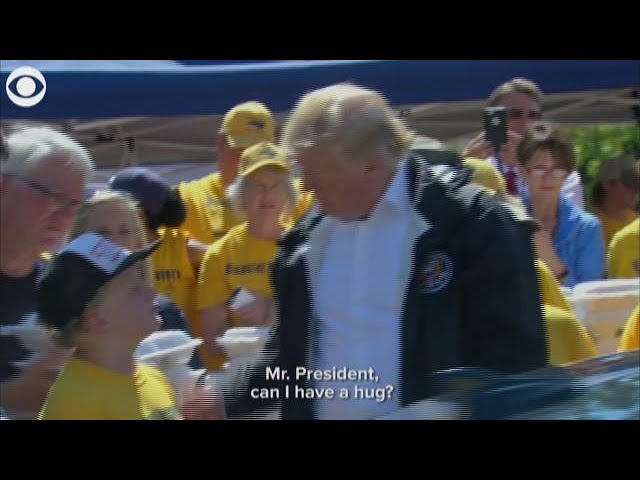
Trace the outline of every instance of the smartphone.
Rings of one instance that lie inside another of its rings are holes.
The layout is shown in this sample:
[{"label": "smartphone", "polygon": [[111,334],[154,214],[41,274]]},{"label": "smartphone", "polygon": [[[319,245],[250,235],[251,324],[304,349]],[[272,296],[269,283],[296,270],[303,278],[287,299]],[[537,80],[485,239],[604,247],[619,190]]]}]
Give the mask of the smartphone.
[{"label": "smartphone", "polygon": [[496,107],[486,107],[484,110],[484,132],[485,138],[492,146],[496,152],[499,151],[500,147],[507,143],[507,112],[506,107],[502,106]]}]

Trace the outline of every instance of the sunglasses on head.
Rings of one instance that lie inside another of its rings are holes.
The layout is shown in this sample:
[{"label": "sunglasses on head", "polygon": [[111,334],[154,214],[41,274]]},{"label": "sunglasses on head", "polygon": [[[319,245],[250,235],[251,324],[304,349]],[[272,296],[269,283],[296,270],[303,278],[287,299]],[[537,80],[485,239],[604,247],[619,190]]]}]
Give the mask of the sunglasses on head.
[{"label": "sunglasses on head", "polygon": [[515,108],[509,108],[508,113],[509,117],[513,119],[520,119],[526,115],[528,119],[537,120],[541,118],[541,112],[538,110],[534,110],[526,111],[521,109]]}]

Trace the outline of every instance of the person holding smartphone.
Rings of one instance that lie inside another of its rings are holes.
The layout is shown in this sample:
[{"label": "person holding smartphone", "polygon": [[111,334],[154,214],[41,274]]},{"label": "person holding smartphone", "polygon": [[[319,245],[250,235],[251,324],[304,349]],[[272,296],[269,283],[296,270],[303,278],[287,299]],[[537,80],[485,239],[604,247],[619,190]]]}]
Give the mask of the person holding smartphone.
[{"label": "person holding smartphone", "polygon": [[[528,189],[526,180],[518,166],[517,149],[528,127],[534,122],[541,119],[543,94],[537,84],[530,80],[523,78],[514,78],[500,85],[492,92],[487,101],[487,107],[495,107],[502,106],[506,108],[506,141],[498,150],[491,143],[485,130],[472,139],[465,149],[464,156],[485,159],[495,166],[501,173],[505,181],[508,193],[513,195],[522,196]],[[584,198],[583,189],[580,177],[577,171],[573,170],[565,178],[561,191],[571,202],[580,208],[584,208]]]}]

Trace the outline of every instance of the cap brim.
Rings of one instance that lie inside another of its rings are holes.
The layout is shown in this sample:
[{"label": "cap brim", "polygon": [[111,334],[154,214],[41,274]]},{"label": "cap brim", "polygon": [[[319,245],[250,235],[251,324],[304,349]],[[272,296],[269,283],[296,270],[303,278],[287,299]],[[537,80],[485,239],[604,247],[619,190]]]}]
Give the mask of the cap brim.
[{"label": "cap brim", "polygon": [[147,246],[141,249],[135,251],[130,254],[117,268],[110,276],[112,278],[139,261],[147,257],[157,249],[160,245],[162,240],[158,239],[153,242]]},{"label": "cap brim", "polygon": [[239,135],[235,136],[228,134],[226,134],[228,144],[230,148],[243,148],[245,149],[253,146],[259,143],[266,142],[273,142],[273,138],[267,136],[259,137],[248,135],[250,136],[245,136]]},{"label": "cap brim", "polygon": [[246,170],[242,172],[241,176],[247,176],[262,168],[270,166],[280,168],[288,172],[292,171],[289,165],[283,162],[270,160],[265,160],[252,165]]}]

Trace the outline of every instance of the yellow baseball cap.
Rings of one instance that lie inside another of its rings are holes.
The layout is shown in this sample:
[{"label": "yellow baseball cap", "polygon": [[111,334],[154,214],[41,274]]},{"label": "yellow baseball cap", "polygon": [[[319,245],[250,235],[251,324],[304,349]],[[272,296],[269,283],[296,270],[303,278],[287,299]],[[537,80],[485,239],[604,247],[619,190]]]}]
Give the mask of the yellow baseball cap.
[{"label": "yellow baseball cap", "polygon": [[259,169],[268,166],[275,166],[290,171],[290,167],[287,161],[287,155],[285,150],[268,142],[262,142],[245,150],[241,155],[238,173],[241,176],[247,176]]},{"label": "yellow baseball cap", "polygon": [[246,148],[261,142],[273,142],[275,133],[274,130],[274,123],[272,114],[266,106],[258,102],[252,101],[237,105],[227,112],[224,117],[221,132],[226,135],[228,143],[231,148]]}]

